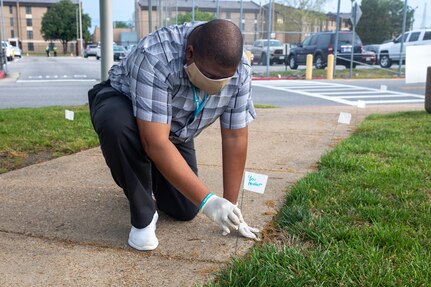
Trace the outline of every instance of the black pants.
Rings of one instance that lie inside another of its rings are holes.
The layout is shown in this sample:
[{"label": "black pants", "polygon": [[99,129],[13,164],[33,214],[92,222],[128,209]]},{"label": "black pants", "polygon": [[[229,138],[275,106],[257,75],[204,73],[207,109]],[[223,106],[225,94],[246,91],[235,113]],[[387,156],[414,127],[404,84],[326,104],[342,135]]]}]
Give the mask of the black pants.
[{"label": "black pants", "polygon": [[[152,194],[154,194],[158,208],[173,218],[180,220],[190,220],[194,218],[199,210],[196,206],[173,187],[161,174],[145,153],[140,141],[138,129],[131,102],[126,96],[113,89],[107,80],[95,86],[88,93],[91,119],[95,130],[98,134],[101,147],[105,160],[117,185],[121,187],[129,201],[132,225],[137,228],[144,228],[150,223],[156,209]],[[187,143],[175,145],[178,150],[194,172],[197,174],[197,165],[193,140]]]}]

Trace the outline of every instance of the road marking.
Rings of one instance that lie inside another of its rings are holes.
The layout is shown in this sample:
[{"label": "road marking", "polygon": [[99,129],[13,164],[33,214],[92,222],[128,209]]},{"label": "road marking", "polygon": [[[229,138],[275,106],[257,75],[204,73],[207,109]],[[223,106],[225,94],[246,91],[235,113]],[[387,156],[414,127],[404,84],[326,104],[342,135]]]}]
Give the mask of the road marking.
[{"label": "road marking", "polygon": [[[357,106],[358,100],[362,100],[366,104],[405,103],[417,103],[424,102],[425,96],[415,94],[386,90],[377,89],[343,84],[298,80],[290,80],[288,81],[254,81],[253,86],[261,87],[298,94],[327,100],[339,103],[353,106]],[[382,100],[370,100],[379,98]],[[408,98],[406,99],[398,99],[400,98]]]},{"label": "road marking", "polygon": [[91,79],[86,75],[65,75],[61,76],[57,75],[39,75],[35,76],[28,76],[27,79],[22,79],[15,81],[18,83],[34,83],[41,82],[39,83],[56,82],[91,82],[98,81],[95,79]]},{"label": "road marking", "polygon": [[94,79],[49,79],[45,80],[41,79],[43,80],[18,80],[15,82],[20,83],[40,83],[57,82],[95,82],[98,80]]}]

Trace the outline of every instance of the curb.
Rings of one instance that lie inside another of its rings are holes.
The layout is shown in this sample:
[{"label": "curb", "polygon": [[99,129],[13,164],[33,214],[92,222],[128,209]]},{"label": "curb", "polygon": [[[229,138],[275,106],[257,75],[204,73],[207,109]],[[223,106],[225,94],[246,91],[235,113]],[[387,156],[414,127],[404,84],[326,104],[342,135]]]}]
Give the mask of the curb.
[{"label": "curb", "polygon": [[[252,77],[253,82],[254,81],[265,80],[305,80],[305,76],[290,76],[288,77]],[[313,77],[312,80],[322,80],[327,79],[324,77]]]}]

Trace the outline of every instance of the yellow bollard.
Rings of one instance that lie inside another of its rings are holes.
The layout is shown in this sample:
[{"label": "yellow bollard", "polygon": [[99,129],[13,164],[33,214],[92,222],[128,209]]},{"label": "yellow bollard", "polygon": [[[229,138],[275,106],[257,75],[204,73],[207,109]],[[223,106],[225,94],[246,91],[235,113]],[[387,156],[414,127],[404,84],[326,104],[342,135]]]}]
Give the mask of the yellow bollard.
[{"label": "yellow bollard", "polygon": [[306,60],[306,80],[311,80],[312,78],[312,72],[313,60],[313,56],[312,54],[308,54]]},{"label": "yellow bollard", "polygon": [[248,60],[249,64],[253,64],[251,62],[251,58],[252,54],[251,51],[246,51],[246,56]]},{"label": "yellow bollard", "polygon": [[333,80],[334,61],[334,56],[333,54],[329,54],[328,56],[327,65],[327,79],[329,80]]}]

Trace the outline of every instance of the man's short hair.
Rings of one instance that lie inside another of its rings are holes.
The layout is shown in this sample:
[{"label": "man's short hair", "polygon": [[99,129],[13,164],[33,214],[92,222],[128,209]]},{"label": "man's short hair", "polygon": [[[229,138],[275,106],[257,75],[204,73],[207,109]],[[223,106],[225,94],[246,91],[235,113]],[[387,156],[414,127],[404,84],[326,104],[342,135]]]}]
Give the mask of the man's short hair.
[{"label": "man's short hair", "polygon": [[233,23],[226,20],[216,19],[202,25],[198,32],[193,44],[196,56],[200,59],[212,59],[218,64],[224,67],[231,67],[238,66],[241,60],[243,52],[243,38],[240,29]]}]

